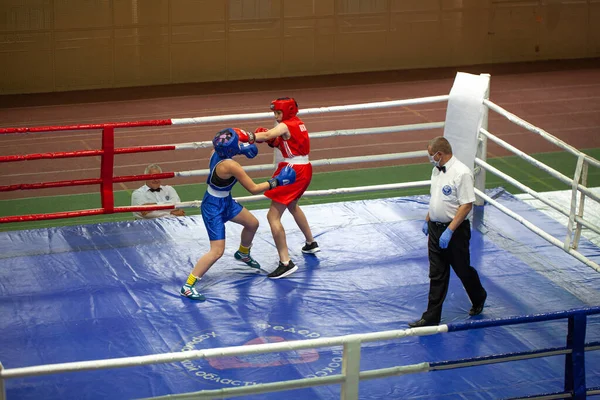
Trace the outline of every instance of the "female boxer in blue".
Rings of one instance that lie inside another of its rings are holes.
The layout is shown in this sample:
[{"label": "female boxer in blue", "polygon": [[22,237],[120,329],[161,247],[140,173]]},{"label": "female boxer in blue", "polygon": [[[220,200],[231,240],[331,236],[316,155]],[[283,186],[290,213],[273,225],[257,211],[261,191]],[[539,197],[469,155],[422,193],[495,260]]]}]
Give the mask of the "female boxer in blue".
[{"label": "female boxer in blue", "polygon": [[201,206],[203,220],[210,240],[210,250],[199,259],[180,291],[181,295],[193,300],[204,301],[205,297],[196,289],[195,285],[215,262],[223,256],[225,248],[225,222],[230,221],[243,225],[240,248],[234,255],[236,259],[244,262],[252,268],[260,268],[259,264],[250,256],[250,248],[259,224],[258,220],[244,207],[231,197],[231,189],[239,181],[242,186],[252,194],[258,194],[276,187],[293,183],[296,177],[295,171],[290,167],[285,168],[276,176],[265,182],[257,184],[250,178],[239,163],[232,159],[235,155],[242,154],[249,158],[254,158],[258,153],[257,147],[253,143],[254,135],[237,128],[227,128],[217,133],[213,140],[214,151],[211,156],[209,164],[210,172],[207,179],[207,189],[204,195]]}]

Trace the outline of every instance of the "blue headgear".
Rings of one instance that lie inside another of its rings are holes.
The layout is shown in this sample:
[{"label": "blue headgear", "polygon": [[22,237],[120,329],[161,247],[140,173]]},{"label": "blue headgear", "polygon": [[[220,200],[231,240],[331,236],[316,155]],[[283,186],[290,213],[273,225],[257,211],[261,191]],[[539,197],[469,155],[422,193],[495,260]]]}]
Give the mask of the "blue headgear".
[{"label": "blue headgear", "polygon": [[237,133],[232,128],[228,128],[218,132],[215,136],[212,142],[215,150],[218,155],[222,158],[231,158],[236,155],[240,153]]}]

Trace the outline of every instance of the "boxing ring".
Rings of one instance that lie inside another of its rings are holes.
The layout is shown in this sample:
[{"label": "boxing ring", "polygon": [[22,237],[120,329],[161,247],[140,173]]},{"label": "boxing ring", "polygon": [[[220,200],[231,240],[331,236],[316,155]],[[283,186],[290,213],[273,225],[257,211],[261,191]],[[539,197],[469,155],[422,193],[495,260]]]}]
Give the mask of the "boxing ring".
[{"label": "boxing ring", "polygon": [[[475,167],[478,202],[474,210],[471,245],[472,264],[478,270],[489,297],[482,315],[468,319],[469,302],[458,280],[453,275],[440,326],[405,329],[407,322],[419,317],[427,303],[428,267],[426,239],[419,231],[428,207],[428,195],[303,206],[322,251],[316,255],[301,255],[302,238],[289,214],[284,215],[290,254],[300,269],[288,278],[274,281],[232,260],[241,228],[228,224],[226,253],[201,281],[207,302],[195,303],[179,296],[177,290],[197,258],[208,249],[208,239],[200,216],[96,224],[0,233],[2,265],[0,272],[0,336],[0,399],[77,399],[186,398],[317,399],[585,398],[600,394],[600,249],[581,236],[584,228],[599,233],[600,228],[585,218],[584,203],[600,200],[586,185],[588,167],[599,168],[599,162],[493,103],[486,96],[481,101],[484,110],[472,158]],[[77,152],[2,156],[0,162],[20,162],[33,159],[102,156],[101,178],[0,187],[0,191],[79,185],[100,185],[103,205],[98,209],[0,218],[2,223],[181,207],[199,207],[199,200],[167,206],[115,207],[112,183],[182,176],[206,177],[208,169],[114,177],[112,166],[115,154],[211,147],[210,141],[119,149],[114,146],[114,129],[222,122],[224,126],[270,118],[271,112],[125,123],[29,128],[0,128],[2,134],[50,133],[58,130],[101,129],[103,149]],[[574,177],[568,177],[529,156],[486,129],[487,112],[494,112],[578,157]],[[555,204],[487,163],[487,140],[495,142],[559,180],[572,190],[571,205]],[[570,218],[566,228],[500,188],[485,189],[485,173],[496,174]],[[300,115],[399,107],[436,102],[453,102],[451,95],[301,110]],[[334,136],[367,135],[446,128],[453,120],[443,122],[310,133],[313,140]],[[253,255],[266,269],[275,268],[277,256],[263,209],[254,211],[261,224],[254,242]],[[429,186],[429,175],[418,181],[309,191],[306,197]],[[426,150],[406,153],[313,160],[313,166],[363,163],[378,160],[426,159]],[[273,171],[273,164],[246,166],[247,171]],[[263,195],[238,198],[241,203],[262,200]]]}]

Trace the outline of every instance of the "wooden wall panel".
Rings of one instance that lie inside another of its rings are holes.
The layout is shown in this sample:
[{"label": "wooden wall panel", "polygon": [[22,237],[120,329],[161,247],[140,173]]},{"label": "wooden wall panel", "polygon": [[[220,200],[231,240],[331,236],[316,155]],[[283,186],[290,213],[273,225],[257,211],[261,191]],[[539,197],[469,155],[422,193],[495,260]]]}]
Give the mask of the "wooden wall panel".
[{"label": "wooden wall panel", "polygon": [[315,53],[316,39],[319,35],[316,31],[317,19],[300,19],[298,20],[290,20],[285,26],[283,36],[284,36],[281,47],[283,59],[282,62],[282,74],[286,76],[293,76],[310,75],[314,73],[316,61]]},{"label": "wooden wall panel", "polygon": [[351,15],[338,17],[338,27],[335,37],[335,61],[336,71],[343,72],[355,72],[369,70],[380,70],[389,68],[386,56],[388,50],[387,45],[387,39],[389,28],[389,19],[387,14],[373,14],[359,15],[355,16]]},{"label": "wooden wall panel", "polygon": [[216,23],[196,26],[173,27],[171,41],[171,82],[175,83],[216,81],[227,80],[227,43],[224,23]]},{"label": "wooden wall panel", "polygon": [[388,0],[336,0],[337,14],[342,16],[347,15],[363,15],[377,13],[383,13],[387,12],[388,8]]},{"label": "wooden wall panel", "polygon": [[53,0],[54,6],[54,28],[61,30],[108,28],[112,27],[112,0]]},{"label": "wooden wall panel", "polygon": [[523,61],[539,59],[540,43],[539,38],[542,20],[541,19],[541,10],[536,1],[525,1],[518,4],[506,3],[505,4],[499,3],[492,5],[490,27],[490,35],[487,62]]},{"label": "wooden wall panel", "polygon": [[242,21],[262,19],[279,19],[281,15],[281,0],[230,0],[229,5],[229,21]]},{"label": "wooden wall panel", "polygon": [[54,18],[52,2],[49,0],[30,0],[25,3],[21,0],[3,0],[0,3],[0,15],[4,16],[0,20],[0,32],[7,32],[39,30],[53,29]]},{"label": "wooden wall panel", "polygon": [[441,9],[441,4],[440,0],[391,0],[391,12],[413,13],[432,12],[439,12]]},{"label": "wooden wall panel", "polygon": [[589,6],[587,0],[573,0],[569,1],[552,2],[542,9],[541,16],[542,20],[540,36],[540,57],[544,59],[569,58],[585,57],[587,50],[587,43]]},{"label": "wooden wall panel", "polygon": [[280,70],[282,61],[282,54],[281,50],[282,44],[281,24],[279,20],[263,22],[246,22],[230,23],[227,39],[228,43],[228,75],[232,80],[260,78],[273,78],[281,76]]},{"label": "wooden wall panel", "polygon": [[55,68],[55,81],[56,89],[60,91],[110,87],[114,87],[113,31],[109,29],[99,29],[97,30],[79,30],[59,32],[55,32],[54,54]]},{"label": "wooden wall panel", "polygon": [[335,0],[321,0],[317,1],[313,0],[283,0],[284,18],[291,18],[298,17],[302,18],[309,17],[329,17],[335,15]]},{"label": "wooden wall panel", "polygon": [[593,57],[600,57],[600,0],[590,0],[590,11],[588,17],[587,25],[589,28],[588,47],[586,55]]},{"label": "wooden wall panel", "polygon": [[486,49],[488,45],[489,37],[489,14],[490,8],[486,5],[486,1],[472,2],[464,2],[456,0],[445,0],[442,9],[442,22],[441,32],[444,48],[440,50],[448,65],[453,65],[476,64],[485,63],[486,57]]},{"label": "wooden wall panel", "polygon": [[0,63],[1,67],[0,82],[0,94],[9,93],[49,92],[55,90],[52,42],[50,33],[14,33],[8,34],[0,33]]},{"label": "wooden wall panel", "polygon": [[129,84],[140,85],[150,85],[164,80],[170,77],[170,62],[169,31],[168,26],[149,26],[151,27],[127,28],[115,29],[115,46],[114,50],[115,82],[116,86],[125,86]]},{"label": "wooden wall panel", "polygon": [[169,23],[169,0],[113,0],[114,24],[117,27],[136,25],[148,26],[149,25],[153,26],[158,25],[167,26]]},{"label": "wooden wall panel", "polygon": [[388,56],[390,59],[390,64],[394,69],[409,68],[420,68],[435,65],[439,65],[442,61],[444,49],[444,45],[442,23],[442,16],[440,11],[405,12],[393,13],[391,17],[390,42]]},{"label": "wooden wall panel", "polygon": [[170,0],[171,23],[174,25],[187,24],[196,24],[205,22],[226,21],[226,0]]},{"label": "wooden wall panel", "polygon": [[0,57],[3,67],[0,77],[0,94],[21,93],[243,79],[272,78],[392,69],[401,69],[600,56],[600,0],[26,0],[1,0],[0,6]]}]

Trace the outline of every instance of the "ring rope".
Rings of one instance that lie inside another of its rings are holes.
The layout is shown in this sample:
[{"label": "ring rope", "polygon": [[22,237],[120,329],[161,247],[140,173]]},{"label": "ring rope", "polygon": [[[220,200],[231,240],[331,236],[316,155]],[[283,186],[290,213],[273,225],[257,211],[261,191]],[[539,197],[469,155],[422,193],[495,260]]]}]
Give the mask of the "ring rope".
[{"label": "ring rope", "polygon": [[[570,216],[570,211],[564,208],[558,204],[542,196],[536,191],[521,183],[514,178],[502,172],[486,162],[476,157],[475,161],[476,165],[483,167],[486,171],[490,172],[499,177],[505,180],[512,185],[527,193],[566,216]],[[592,223],[585,220],[577,215],[575,215],[575,221],[600,234],[600,228]]]},{"label": "ring rope", "polygon": [[[515,124],[526,129],[531,132],[539,135],[548,141],[578,157],[582,152],[542,129],[509,112],[491,101],[487,99],[484,99],[484,104],[490,109],[496,112]],[[600,161],[583,153],[587,162],[596,167],[600,167]]]},{"label": "ring rope", "polygon": [[[505,141],[492,134],[485,129],[481,128],[480,133],[513,153],[519,157],[527,161],[531,164],[541,169],[567,185],[571,185],[573,179],[568,177],[522,151],[511,145]],[[579,190],[584,193],[589,197],[599,202],[600,202],[600,197],[583,185],[578,185]],[[577,154],[585,154],[580,152]]]},{"label": "ring rope", "polygon": [[[33,220],[49,219],[133,211],[132,207],[113,207],[114,196],[111,183],[144,180],[154,175],[142,175],[118,177],[112,177],[112,161],[101,165],[101,179],[89,179],[31,184],[0,186],[0,191],[94,184],[101,183],[102,209],[23,216],[0,217],[0,223]],[[79,127],[84,129],[103,128],[103,142],[102,159],[111,158],[118,152],[152,151],[209,147],[208,142],[190,143],[177,145],[116,149],[112,148],[114,127],[122,127],[145,126],[149,124],[194,124],[228,120],[242,120],[266,118],[271,113],[231,115],[122,123],[84,125],[78,125],[66,128],[73,129]],[[493,135],[483,127],[479,129],[481,144],[490,139],[535,166],[543,170],[572,187],[573,193],[579,192],[600,203],[600,198],[583,185],[538,161]],[[523,127],[579,157],[583,164],[581,170],[587,171],[587,165],[600,166],[600,162],[507,111],[488,100],[482,102],[490,109],[499,113],[518,125]],[[424,98],[306,109],[300,114],[311,114],[382,108],[428,103],[449,100],[449,95]],[[316,160],[312,162],[314,166],[403,159],[425,156],[423,151],[375,156],[351,157],[327,160]],[[598,264],[593,262],[572,248],[569,238],[563,243],[548,235],[532,224],[524,221],[511,211],[508,215],[516,219],[554,245],[560,247],[594,269],[599,270]],[[388,133],[398,127],[377,128],[318,132],[319,137],[381,133]],[[160,178],[196,176],[208,175],[208,170],[197,170],[157,174]],[[19,132],[31,132],[57,130],[65,127],[40,127],[36,128],[0,128],[0,133]],[[407,131],[412,128],[431,129],[445,126],[441,123],[415,124],[400,128]],[[476,174],[485,171],[488,164],[476,156],[475,162],[477,166]],[[272,170],[273,164],[246,167],[248,171]],[[583,220],[583,215],[569,217],[574,222],[578,222],[578,227],[591,225]],[[178,205],[149,206],[144,210],[173,209]],[[332,194],[331,190],[316,191],[315,195]],[[478,188],[475,192],[484,200],[490,199],[481,192]],[[384,190],[378,185],[365,190]],[[496,201],[490,203],[506,213]],[[530,194],[539,199],[539,193],[529,190]],[[508,176],[499,171],[491,171],[502,177]],[[184,203],[198,205],[198,201]],[[575,210],[573,203],[570,210]],[[581,179],[581,173],[576,179]],[[363,187],[354,191],[366,189]]]},{"label": "ring rope", "polygon": [[[237,356],[326,347],[343,346],[356,343],[360,348],[363,343],[393,340],[414,336],[426,336],[467,330],[555,320],[600,314],[600,307],[590,307],[578,309],[515,317],[444,324],[443,325],[349,335],[334,337],[289,341],[277,343],[256,344],[239,346],[166,353],[150,355],[54,364],[6,369],[0,369],[0,379],[11,379],[70,372],[128,367],[178,362],[195,359],[204,359],[214,357]],[[411,365],[393,367],[359,372],[359,380],[379,378],[422,372],[431,372],[477,365],[497,363],[563,354],[572,354],[575,349],[566,347],[535,350],[455,360],[416,363]],[[324,377],[298,379],[243,387],[212,390],[183,394],[154,397],[160,399],[207,398],[227,396],[256,393],[264,393],[270,389],[283,390],[332,383],[343,383],[347,376],[338,374]],[[581,346],[583,351],[591,351],[599,346],[600,342],[582,342]],[[344,358],[354,356],[344,351]],[[358,350],[356,357],[361,356]]]},{"label": "ring rope", "polygon": [[[125,122],[114,122],[102,124],[83,124],[60,126],[27,127],[9,128],[0,128],[0,134],[35,133],[40,133],[56,131],[81,130],[112,128],[125,128],[159,126],[198,124],[219,122],[226,121],[244,121],[266,119],[272,119],[272,112],[264,112],[262,113],[233,114],[214,116],[141,121]],[[299,110],[298,115],[320,114],[334,112],[344,112],[415,105],[434,103],[446,101],[449,99],[449,95],[438,96],[380,102],[365,103],[350,105],[324,107]]]}]

